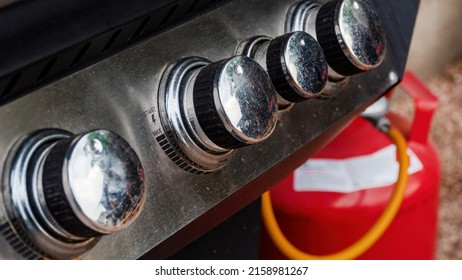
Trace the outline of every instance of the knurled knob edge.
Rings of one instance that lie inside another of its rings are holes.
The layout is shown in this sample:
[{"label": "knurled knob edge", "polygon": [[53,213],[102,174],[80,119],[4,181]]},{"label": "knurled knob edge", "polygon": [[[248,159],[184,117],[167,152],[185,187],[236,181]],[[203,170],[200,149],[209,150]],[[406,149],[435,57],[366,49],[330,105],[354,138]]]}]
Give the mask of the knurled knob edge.
[{"label": "knurled knob edge", "polygon": [[338,35],[336,31],[336,23],[339,6],[342,1],[339,0],[333,1],[327,3],[321,7],[316,18],[316,34],[318,41],[322,48],[326,57],[329,66],[338,73],[345,76],[349,76],[363,72],[365,70],[360,69],[353,64],[346,55],[339,41]]},{"label": "knurled knob edge", "polygon": [[202,129],[209,139],[217,145],[226,149],[234,149],[249,145],[238,140],[231,132],[227,130],[217,110],[217,104],[215,104],[215,84],[216,76],[227,61],[228,60],[223,60],[211,64],[201,69],[194,83],[193,95],[194,109],[199,123]]},{"label": "knurled knob edge", "polygon": [[79,219],[72,208],[64,191],[63,172],[67,172],[63,168],[63,166],[66,154],[72,142],[72,139],[67,139],[59,142],[53,147],[44,162],[42,180],[43,190],[47,207],[52,215],[61,227],[70,233],[80,237],[88,237],[88,238],[100,236],[101,234],[89,228],[79,220]]},{"label": "knurled knob edge", "polygon": [[287,79],[287,74],[288,69],[283,63],[285,47],[288,41],[292,35],[292,33],[289,33],[278,37],[272,40],[268,47],[266,61],[268,74],[272,81],[274,87],[281,97],[288,101],[293,103],[300,102],[306,99],[295,91],[290,83]]}]

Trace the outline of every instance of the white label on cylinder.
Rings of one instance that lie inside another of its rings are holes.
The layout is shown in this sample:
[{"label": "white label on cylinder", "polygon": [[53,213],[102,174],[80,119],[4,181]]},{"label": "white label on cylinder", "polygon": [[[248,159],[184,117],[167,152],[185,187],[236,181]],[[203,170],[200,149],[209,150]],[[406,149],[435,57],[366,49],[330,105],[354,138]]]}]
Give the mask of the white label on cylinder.
[{"label": "white label on cylinder", "polygon": [[[318,191],[348,193],[366,189],[376,188],[390,185],[396,183],[399,166],[396,157],[396,148],[393,144],[371,154],[343,159],[311,159],[306,162],[294,172],[294,189],[299,192],[308,191]],[[422,163],[412,150],[408,149],[408,154],[410,158],[410,166],[407,172],[411,175],[423,169]]]}]

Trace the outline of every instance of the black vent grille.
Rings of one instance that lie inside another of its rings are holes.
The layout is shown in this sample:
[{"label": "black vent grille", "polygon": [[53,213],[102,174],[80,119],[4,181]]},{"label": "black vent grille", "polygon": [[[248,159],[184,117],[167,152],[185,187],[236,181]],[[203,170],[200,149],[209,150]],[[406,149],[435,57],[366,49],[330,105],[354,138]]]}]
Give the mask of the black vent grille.
[{"label": "black vent grille", "polygon": [[[56,51],[51,51],[54,47],[44,37],[39,56],[36,49],[28,50],[27,33],[21,34],[9,34],[0,30],[0,53],[14,53],[13,45],[22,45],[22,53],[18,51],[18,57],[11,60],[16,65],[6,64],[0,64],[0,105],[4,104],[26,94],[31,91],[101,60],[168,28],[230,1],[231,0],[171,0],[157,1],[136,0],[132,1],[118,1],[130,5],[145,3],[147,8],[133,15],[133,20],[121,23],[114,27],[109,28],[95,35],[93,30],[86,30],[86,40],[73,41],[68,38],[59,44],[68,46]],[[12,5],[0,10],[0,17],[8,12],[8,9],[26,9],[27,5]],[[122,11],[114,11],[114,16],[105,21],[117,21],[117,14]],[[10,35],[17,40],[11,44],[5,44],[9,39]],[[74,0],[84,3],[92,0]],[[28,57],[28,52],[36,52]],[[160,8],[159,2],[165,2]],[[49,34],[53,34],[53,30],[49,30]],[[33,12],[26,10],[25,14]],[[101,9],[108,8],[101,5]],[[73,19],[67,18],[70,23]],[[97,16],[98,12],[92,12]]]}]

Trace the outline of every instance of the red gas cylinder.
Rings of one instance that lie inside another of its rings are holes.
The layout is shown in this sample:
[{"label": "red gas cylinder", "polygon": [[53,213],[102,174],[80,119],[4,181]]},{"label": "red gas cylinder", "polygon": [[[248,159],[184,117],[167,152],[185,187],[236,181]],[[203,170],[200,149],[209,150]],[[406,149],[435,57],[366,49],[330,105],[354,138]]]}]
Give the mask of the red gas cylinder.
[{"label": "red gas cylinder", "polygon": [[[271,198],[275,214],[282,231],[290,242],[301,251],[316,255],[326,255],[340,251],[357,241],[372,226],[384,209],[392,193],[398,170],[395,148],[388,137],[370,122],[359,116],[337,138],[293,173],[271,189]],[[440,163],[438,155],[433,145],[428,139],[431,119],[438,102],[436,98],[413,74],[407,72],[400,86],[415,100],[415,116],[412,124],[400,115],[391,112],[386,115],[393,126],[401,130],[408,140],[408,153],[411,160],[407,190],[400,209],[392,223],[382,236],[360,259],[431,259],[435,257],[437,227],[438,193],[440,174]],[[277,249],[262,226],[260,254],[262,259],[285,259],[284,255]]]}]

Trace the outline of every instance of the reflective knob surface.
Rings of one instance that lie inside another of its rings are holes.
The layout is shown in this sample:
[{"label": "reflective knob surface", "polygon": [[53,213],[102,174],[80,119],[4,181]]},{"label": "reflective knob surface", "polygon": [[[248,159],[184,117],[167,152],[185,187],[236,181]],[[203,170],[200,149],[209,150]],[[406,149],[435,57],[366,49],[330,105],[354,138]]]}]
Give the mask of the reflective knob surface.
[{"label": "reflective knob surface", "polygon": [[268,138],[274,129],[277,121],[277,107],[276,96],[270,80],[265,70],[256,61],[244,56],[235,56],[228,59],[213,63],[200,70],[194,83],[193,94],[194,111],[201,128],[210,140],[220,147],[227,149],[233,149],[260,142]]},{"label": "reflective knob surface", "polygon": [[43,199],[40,203],[51,215],[52,222],[69,234],[79,237],[89,237],[117,232],[131,224],[141,210],[145,195],[144,176],[141,164],[136,154],[126,141],[119,136],[106,130],[96,130],[67,139],[62,140],[52,147],[43,164],[42,184],[39,193],[43,192]]},{"label": "reflective knob surface", "polygon": [[318,95],[322,92],[326,83],[328,68],[326,60],[322,50],[317,41],[307,33],[299,31],[283,35],[272,40],[269,44],[266,57],[266,64],[269,75],[277,92],[286,100],[293,102],[299,102]]},{"label": "reflective knob surface", "polygon": [[324,51],[330,66],[338,73],[344,75],[351,75],[373,69],[380,65],[385,56],[386,40],[380,19],[376,11],[370,2],[366,0],[336,0],[323,5],[319,10],[316,20],[316,32],[317,38]]}]

